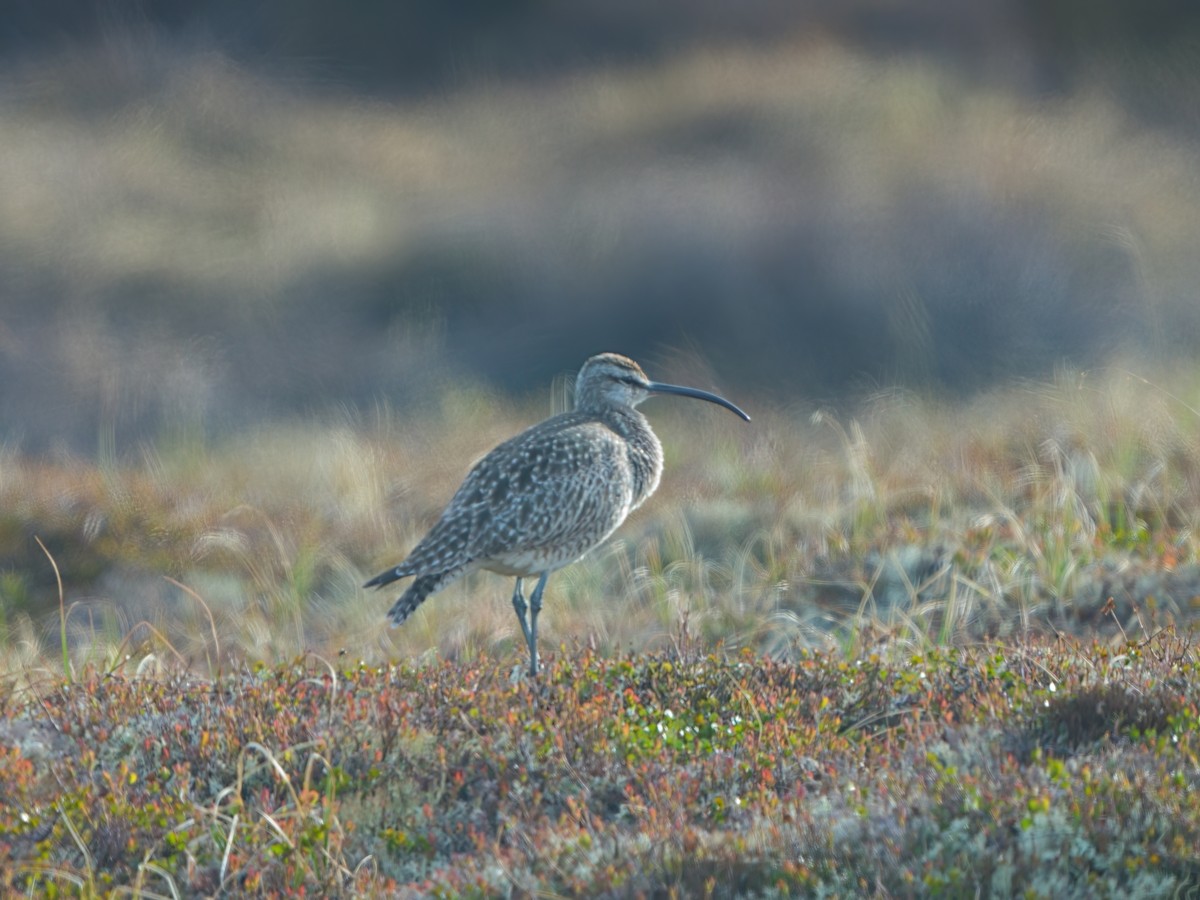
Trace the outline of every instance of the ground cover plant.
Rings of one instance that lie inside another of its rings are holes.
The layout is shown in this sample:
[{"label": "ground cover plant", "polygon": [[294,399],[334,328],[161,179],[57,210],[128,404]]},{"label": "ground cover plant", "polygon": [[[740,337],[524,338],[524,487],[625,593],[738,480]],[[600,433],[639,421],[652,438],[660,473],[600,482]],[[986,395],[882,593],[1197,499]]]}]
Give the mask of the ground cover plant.
[{"label": "ground cover plant", "polygon": [[350,664],[311,657],[200,681],[181,674],[164,680],[90,670],[72,684],[43,685],[35,705],[7,699],[6,748],[0,758],[0,867],[9,891],[35,894],[168,896],[184,894],[470,896],[553,894],[599,896],[1170,896],[1197,884],[1200,811],[1194,801],[1200,713],[1195,645],[1170,630],[1114,646],[1042,641],[846,659],[817,652],[780,664],[754,655],[602,657],[584,649],[556,657],[537,684],[512,676],[509,660],[423,666]]},{"label": "ground cover plant", "polygon": [[[527,78],[480,70],[450,41],[445,75],[410,93],[361,92],[322,63],[280,70],[220,45],[227,28],[155,30],[156,9],[106,10],[94,39],[19,47],[31,16],[60,31],[53,3],[30,4],[0,26],[0,772],[0,894],[16,896],[487,896],[1186,897],[1198,889],[1196,615],[1200,607],[1200,379],[1196,370],[1199,195],[1193,29],[1130,45],[1123,13],[1056,4],[993,3],[900,14],[887,3],[766,3],[696,12],[687,41],[672,20],[651,54],[555,56],[521,58]],[[711,411],[646,404],[667,453],[663,486],[608,545],[553,578],[541,622],[544,677],[527,680],[506,580],[480,574],[438,595],[398,630],[382,627],[392,596],[362,592],[362,581],[414,545],[480,453],[565,404],[573,366],[604,349],[631,354],[657,378],[720,389],[754,415],[749,428]],[[517,3],[507,15],[570,23],[625,4],[589,3],[556,12]],[[778,14],[793,25],[745,41],[714,22]],[[393,61],[397,34],[371,20]],[[881,46],[871,35],[908,20]]]},{"label": "ground cover plant", "polygon": [[865,399],[849,415],[821,409],[757,410],[753,432],[661,406],[650,410],[668,449],[663,488],[611,546],[562,573],[547,593],[544,678],[528,682],[504,581],[482,574],[426,604],[402,630],[380,629],[388,599],[360,592],[362,578],[419,536],[476,453],[542,413],[472,386],[449,389],[419,431],[389,412],[273,426],[205,446],[153,445],[103,466],[73,457],[0,456],[3,564],[0,876],[9,892],[37,895],[387,895],[814,896],[1166,896],[1200,881],[1195,786],[1198,709],[1195,642],[1200,426],[1194,373],[1184,368],[1147,377],[1120,367],[1012,387],[965,404],[898,392]]}]

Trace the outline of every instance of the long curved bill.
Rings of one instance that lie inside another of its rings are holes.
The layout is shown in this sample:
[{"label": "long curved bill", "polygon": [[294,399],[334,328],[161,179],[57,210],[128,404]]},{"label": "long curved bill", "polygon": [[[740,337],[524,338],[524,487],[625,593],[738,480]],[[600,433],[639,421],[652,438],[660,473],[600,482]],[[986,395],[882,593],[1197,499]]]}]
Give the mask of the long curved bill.
[{"label": "long curved bill", "polygon": [[750,417],[744,411],[734,404],[716,394],[694,388],[663,383],[650,382],[647,389],[652,393],[672,394],[700,399],[722,406],[731,411],[746,421],[750,422]]}]

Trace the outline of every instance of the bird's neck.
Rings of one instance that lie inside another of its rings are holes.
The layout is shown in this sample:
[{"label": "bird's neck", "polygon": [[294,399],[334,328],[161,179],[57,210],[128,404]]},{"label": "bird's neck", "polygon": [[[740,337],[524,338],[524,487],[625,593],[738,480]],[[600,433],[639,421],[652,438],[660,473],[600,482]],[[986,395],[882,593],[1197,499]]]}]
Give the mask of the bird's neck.
[{"label": "bird's neck", "polygon": [[658,487],[663,465],[663,453],[661,444],[644,415],[633,407],[621,405],[608,405],[600,411],[600,417],[609,428],[625,440],[628,458],[633,478],[634,494],[632,508],[638,507]]}]

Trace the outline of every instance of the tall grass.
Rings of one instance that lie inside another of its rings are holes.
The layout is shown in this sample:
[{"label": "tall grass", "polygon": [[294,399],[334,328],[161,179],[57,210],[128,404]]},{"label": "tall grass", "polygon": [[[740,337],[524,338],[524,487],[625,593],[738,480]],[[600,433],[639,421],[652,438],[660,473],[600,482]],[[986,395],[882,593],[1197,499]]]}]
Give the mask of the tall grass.
[{"label": "tall grass", "polygon": [[[701,411],[655,402],[646,407],[667,445],[668,468],[659,492],[605,547],[551,579],[545,617],[546,649],[621,649],[752,647],[784,658],[812,646],[840,646],[850,655],[885,642],[927,647],[1025,631],[1119,629],[1147,619],[1190,621],[1200,596],[1197,519],[1200,502],[1200,419],[1192,409],[1200,389],[1194,370],[1180,369],[1145,377],[1118,368],[1017,385],[966,404],[908,393],[879,396],[851,409],[811,414],[756,408],[753,425],[738,429]],[[446,413],[417,427],[386,410],[370,422],[320,421],[260,427],[196,454],[150,448],[105,470],[76,458],[54,463],[11,454],[0,468],[0,505],[5,511],[4,666],[10,672],[30,669],[29,640],[40,658],[61,623],[72,653],[110,667],[149,654],[211,670],[229,657],[270,660],[308,651],[375,659],[520,653],[507,580],[483,573],[434,597],[399,630],[381,627],[390,597],[361,591],[363,576],[403,557],[438,514],[472,461],[490,446],[545,414],[544,407],[477,403],[471,390],[443,397]],[[67,611],[58,616],[46,559],[23,535],[42,534],[62,571]]]}]

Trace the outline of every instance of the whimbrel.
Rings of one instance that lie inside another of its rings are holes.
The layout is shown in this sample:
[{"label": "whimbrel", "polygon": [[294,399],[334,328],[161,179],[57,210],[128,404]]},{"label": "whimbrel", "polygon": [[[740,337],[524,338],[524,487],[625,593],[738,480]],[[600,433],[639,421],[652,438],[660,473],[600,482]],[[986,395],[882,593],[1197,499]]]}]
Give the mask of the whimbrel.
[{"label": "whimbrel", "polygon": [[[382,587],[407,576],[417,576],[387,613],[393,624],[401,624],[429,595],[479,568],[517,577],[512,600],[530,655],[530,675],[538,675],[537,620],[547,579],[552,572],[575,561],[604,541],[658,487],[663,465],[662,446],[637,406],[652,394],[676,394],[720,404],[749,422],[749,416],[726,399],[703,390],[650,381],[637,363],[619,354],[605,353],[587,359],[576,378],[574,410],[551,417],[496,447],[474,466],[435,525],[403,562],[369,580],[363,587]],[[539,576],[528,602],[528,619],[522,579]]]}]

